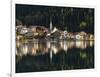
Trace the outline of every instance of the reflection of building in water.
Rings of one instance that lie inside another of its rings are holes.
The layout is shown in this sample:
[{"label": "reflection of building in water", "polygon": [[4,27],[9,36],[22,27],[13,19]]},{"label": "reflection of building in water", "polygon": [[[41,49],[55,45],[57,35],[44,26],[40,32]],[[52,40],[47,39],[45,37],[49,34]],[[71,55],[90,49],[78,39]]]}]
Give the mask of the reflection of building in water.
[{"label": "reflection of building in water", "polygon": [[50,59],[52,63],[52,58],[53,54],[51,50],[50,53]]},{"label": "reflection of building in water", "polygon": [[86,41],[77,41],[76,44],[77,49],[78,48],[85,49],[87,46]]},{"label": "reflection of building in water", "polygon": [[75,46],[75,41],[68,41],[67,43],[67,47],[71,49],[72,48]]},{"label": "reflection of building in water", "polygon": [[94,41],[90,41],[89,44],[91,48],[94,44]]},{"label": "reflection of building in water", "polygon": [[61,49],[64,49],[62,50],[67,51],[68,47],[67,43],[68,44],[66,41],[60,41],[60,45]]},{"label": "reflection of building in water", "polygon": [[65,41],[64,44],[63,48],[66,52],[68,48],[67,46],[67,43]]},{"label": "reflection of building in water", "polygon": [[29,50],[28,45],[24,44],[26,45],[22,45],[21,49],[23,50],[20,50],[24,52],[23,53],[25,56],[27,54]]},{"label": "reflection of building in water", "polygon": [[66,52],[67,52],[68,49],[77,48],[84,49],[90,46],[91,48],[94,44],[94,41],[68,41],[64,40],[66,41],[62,40],[64,41],[55,42],[47,41],[43,42],[37,41],[33,42],[35,41],[31,42],[28,42],[24,43],[17,41],[16,46],[17,50],[16,48],[16,55],[19,56],[28,55],[26,54],[35,55],[42,55],[48,53],[50,53],[50,57],[52,58],[52,54],[57,54],[57,53],[62,51],[62,50]]}]

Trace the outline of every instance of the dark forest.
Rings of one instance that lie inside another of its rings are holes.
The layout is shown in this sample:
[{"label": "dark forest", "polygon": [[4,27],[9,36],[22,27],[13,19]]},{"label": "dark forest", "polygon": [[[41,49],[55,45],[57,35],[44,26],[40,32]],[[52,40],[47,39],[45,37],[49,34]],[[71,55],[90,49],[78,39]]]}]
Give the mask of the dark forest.
[{"label": "dark forest", "polygon": [[73,32],[85,31],[85,32],[94,34],[94,9],[92,8],[87,8],[77,7],[79,8],[73,7],[66,7],[50,6],[34,5],[30,5],[16,4],[16,26],[20,24],[25,25],[28,27],[31,25],[44,26],[48,28],[49,28],[50,22],[51,19],[52,23],[53,26],[58,28],[59,29],[63,30],[67,29],[68,31]]}]

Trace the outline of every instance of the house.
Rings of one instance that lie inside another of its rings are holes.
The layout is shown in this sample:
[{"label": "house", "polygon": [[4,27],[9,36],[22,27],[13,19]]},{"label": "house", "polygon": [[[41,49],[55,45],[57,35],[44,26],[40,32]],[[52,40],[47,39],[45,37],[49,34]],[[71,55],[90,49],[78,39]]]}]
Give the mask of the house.
[{"label": "house", "polygon": [[28,28],[25,27],[27,26],[25,26],[20,25],[16,27],[16,31],[17,33],[22,35],[28,32]]},{"label": "house", "polygon": [[80,32],[76,33],[75,38],[77,40],[86,40],[87,33],[86,33],[82,31],[83,32]]},{"label": "house", "polygon": [[59,31],[55,31],[53,34],[52,32],[50,37],[53,39],[59,39],[61,35]]},{"label": "house", "polygon": [[89,40],[94,40],[94,35],[90,34]]},{"label": "house", "polygon": [[44,32],[42,33],[47,32],[48,32],[48,29],[46,27],[42,26],[30,26],[30,30],[33,32],[38,32],[36,33],[40,32]]},{"label": "house", "polygon": [[17,25],[16,28],[16,30],[23,27],[22,25]]},{"label": "house", "polygon": [[22,34],[22,35],[28,32],[30,30],[27,28],[23,28],[20,30],[20,34]]},{"label": "house", "polygon": [[81,35],[77,34],[75,36],[76,41],[77,40],[83,39]]},{"label": "house", "polygon": [[50,34],[50,38],[55,39],[56,39],[56,40],[60,38],[61,34],[59,30],[55,27],[54,28],[51,32]]}]

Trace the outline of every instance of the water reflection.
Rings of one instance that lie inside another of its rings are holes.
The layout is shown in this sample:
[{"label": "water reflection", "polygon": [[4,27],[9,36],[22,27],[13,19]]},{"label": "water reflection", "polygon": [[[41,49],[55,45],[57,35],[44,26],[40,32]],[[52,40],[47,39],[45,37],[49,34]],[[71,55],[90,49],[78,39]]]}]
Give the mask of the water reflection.
[{"label": "water reflection", "polygon": [[65,50],[63,51],[67,52],[67,50],[73,48],[77,48],[84,49],[88,47],[92,47],[94,45],[94,41],[66,41],[65,40],[58,42],[53,42],[47,41],[45,42],[41,41],[37,41],[33,42],[35,41],[27,42],[23,42],[25,43],[18,41],[17,42],[17,47],[16,51],[17,49],[16,54],[17,56],[21,56],[29,54],[32,55],[38,55],[42,54],[40,55],[47,53],[49,53],[51,51],[55,54],[59,52],[61,50]]},{"label": "water reflection", "polygon": [[[70,41],[62,40],[58,42],[59,41],[50,41],[36,40],[34,41],[23,41],[25,42],[17,41],[16,44],[16,72],[28,72],[41,71],[58,70],[65,69],[86,68],[90,68],[94,67],[94,41]],[[23,64],[29,64],[27,65],[23,66],[25,65]]]}]

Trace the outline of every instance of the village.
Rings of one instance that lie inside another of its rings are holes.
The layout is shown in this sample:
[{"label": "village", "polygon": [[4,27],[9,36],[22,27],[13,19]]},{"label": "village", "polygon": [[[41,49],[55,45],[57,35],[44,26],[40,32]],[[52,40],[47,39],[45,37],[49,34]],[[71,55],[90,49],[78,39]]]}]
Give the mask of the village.
[{"label": "village", "polygon": [[50,26],[50,29],[47,28],[43,26],[32,26],[28,27],[20,25],[16,26],[16,35],[17,35],[16,39],[19,40],[24,38],[25,39],[42,39],[51,40],[49,39],[58,40],[66,39],[69,40],[94,40],[94,35],[89,33],[87,35],[87,33],[83,31],[79,32],[73,32],[75,33],[69,32],[66,30],[63,31],[56,28],[57,27],[52,28],[52,23]]},{"label": "village", "polygon": [[15,37],[14,37],[16,44],[15,49],[15,57],[16,73],[38,72],[43,71],[47,71],[66,70],[87,69],[94,68],[94,47],[95,41],[94,22],[94,9],[92,8],[83,8],[74,7],[52,6],[32,5],[20,4],[16,4],[15,19],[15,25],[13,25],[15,29]]}]

